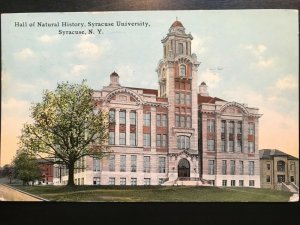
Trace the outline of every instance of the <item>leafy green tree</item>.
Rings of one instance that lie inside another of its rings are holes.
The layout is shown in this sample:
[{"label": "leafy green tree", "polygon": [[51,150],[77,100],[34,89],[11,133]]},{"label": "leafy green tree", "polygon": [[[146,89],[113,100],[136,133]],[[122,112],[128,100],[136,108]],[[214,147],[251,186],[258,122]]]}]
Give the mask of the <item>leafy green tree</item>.
[{"label": "leafy green tree", "polygon": [[55,91],[44,90],[42,101],[33,105],[31,109],[31,116],[34,121],[32,124],[25,124],[22,130],[22,134],[20,138],[20,142],[21,148],[25,149],[33,154],[41,156],[46,155],[55,159],[55,163],[62,163],[67,167],[69,177],[67,186],[74,186],[74,172],[75,162],[85,156],[91,156],[100,158],[109,152],[107,144],[108,134],[108,124],[107,113],[95,109],[95,101],[92,96],[94,92],[83,82],[80,84],[71,84],[64,82],[58,85]]},{"label": "leafy green tree", "polygon": [[17,178],[23,181],[23,185],[26,184],[28,185],[31,180],[33,186],[35,180],[39,180],[42,176],[40,167],[39,166],[37,159],[33,156],[24,151],[20,151],[17,155],[15,159],[13,160],[13,164],[15,169],[16,175]]}]

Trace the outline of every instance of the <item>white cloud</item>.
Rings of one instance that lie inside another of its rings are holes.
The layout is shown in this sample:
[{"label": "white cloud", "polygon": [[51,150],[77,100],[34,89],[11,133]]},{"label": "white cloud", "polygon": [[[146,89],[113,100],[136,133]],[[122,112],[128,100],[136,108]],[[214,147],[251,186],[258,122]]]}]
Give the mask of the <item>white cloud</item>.
[{"label": "white cloud", "polygon": [[207,43],[209,39],[208,37],[201,37],[201,38],[196,35],[194,35],[194,38],[192,44],[192,53],[196,53],[197,55],[202,54],[207,51]]},{"label": "white cloud", "polygon": [[50,35],[43,35],[41,36],[40,36],[37,38],[40,42],[45,43],[52,43],[58,40],[59,39],[58,35],[48,36]]},{"label": "white cloud", "polygon": [[98,44],[96,44],[90,41],[84,40],[82,40],[76,45],[75,52],[73,52],[73,56],[74,54],[80,57],[93,58],[97,58],[101,56],[103,54],[109,49],[110,49],[111,43],[109,40],[104,40],[102,41]]},{"label": "white cloud", "polygon": [[29,103],[28,101],[20,100],[18,100],[14,98],[10,98],[7,100],[2,102],[2,109],[5,110],[14,110],[18,111],[19,110],[26,110],[28,109],[30,104]]},{"label": "white cloud", "polygon": [[200,72],[200,81],[204,81],[208,86],[210,88],[215,88],[221,80],[220,76],[218,72],[212,72],[212,70],[206,69],[207,70],[202,73],[202,75]]},{"label": "white cloud", "polygon": [[257,45],[241,45],[241,47],[245,49],[250,51],[253,54],[259,56],[263,54],[267,49],[267,47],[263,44],[259,44]]},{"label": "white cloud", "polygon": [[298,81],[296,77],[291,75],[288,75],[284,77],[277,80],[276,84],[276,88],[278,88],[280,90],[293,90],[298,88]]},{"label": "white cloud", "polygon": [[274,59],[266,59],[262,57],[259,57],[259,59],[256,65],[261,68],[265,68],[269,67],[274,64]]},{"label": "white cloud", "polygon": [[83,75],[81,74],[87,70],[87,66],[85,65],[73,65],[71,69],[70,73],[75,76],[78,76]]},{"label": "white cloud", "polygon": [[28,59],[33,58],[36,56],[34,52],[29,48],[26,48],[22,50],[16,53],[15,52],[15,57],[19,59],[24,60]]}]

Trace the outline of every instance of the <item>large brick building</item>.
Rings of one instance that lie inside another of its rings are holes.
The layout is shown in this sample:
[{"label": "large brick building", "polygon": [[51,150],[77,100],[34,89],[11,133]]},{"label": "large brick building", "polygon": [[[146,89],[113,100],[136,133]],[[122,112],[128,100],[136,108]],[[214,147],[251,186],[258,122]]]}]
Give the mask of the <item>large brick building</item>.
[{"label": "large brick building", "polygon": [[[156,71],[158,76],[159,90],[121,86],[121,78],[127,75],[114,72],[110,75],[110,84],[102,89],[94,91],[94,97],[98,108],[109,112],[109,144],[113,153],[101,160],[88,157],[81,162],[86,168],[75,172],[75,184],[145,185],[173,184],[181,180],[192,180],[201,185],[207,180],[212,184],[219,186],[247,186],[260,187],[258,141],[258,120],[260,116],[258,109],[234,102],[228,102],[219,98],[209,96],[205,82],[202,82],[198,87],[197,72],[200,64],[195,53],[190,52],[193,38],[191,34],[187,34],[181,22],[175,21],[171,26],[167,35],[162,41],[163,49],[163,58],[159,61]],[[67,177],[65,172],[59,173],[57,168],[55,184],[67,183]]]}]

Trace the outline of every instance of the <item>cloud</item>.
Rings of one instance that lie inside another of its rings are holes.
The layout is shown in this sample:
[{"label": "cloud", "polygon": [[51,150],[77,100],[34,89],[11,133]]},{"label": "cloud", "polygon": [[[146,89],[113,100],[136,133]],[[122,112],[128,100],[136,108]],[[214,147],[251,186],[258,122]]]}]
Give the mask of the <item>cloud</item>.
[{"label": "cloud", "polygon": [[241,48],[246,50],[250,52],[251,54],[255,56],[255,60],[256,62],[251,65],[253,65],[257,68],[261,69],[266,68],[267,68],[273,65],[275,60],[274,58],[267,58],[264,54],[267,50],[267,46],[263,44],[251,45],[241,45]]},{"label": "cloud", "polygon": [[29,107],[30,105],[28,101],[20,100],[10,97],[8,100],[2,102],[2,107],[3,111],[14,111],[16,112],[21,111],[25,111],[30,108]]},{"label": "cloud", "polygon": [[221,80],[220,76],[218,72],[212,72],[212,70],[207,69],[201,74],[200,75],[200,80],[205,82],[208,86],[210,88],[214,88],[218,85]]},{"label": "cloud", "polygon": [[207,50],[207,43],[209,40],[209,38],[207,37],[201,37],[201,38],[196,35],[194,35],[194,38],[192,44],[192,53],[196,53],[197,55],[205,53]]},{"label": "cloud", "polygon": [[73,65],[71,69],[70,73],[75,76],[78,76],[83,75],[81,74],[87,70],[87,66],[85,65]]},{"label": "cloud", "polygon": [[40,36],[37,38],[40,42],[45,43],[52,43],[58,40],[59,39],[58,35],[48,36],[50,35],[43,35],[41,36]]},{"label": "cloud", "polygon": [[285,76],[277,80],[276,84],[276,88],[278,88],[280,90],[294,90],[298,88],[298,81],[296,77],[297,76],[288,75],[286,76]]},{"label": "cloud", "polygon": [[34,52],[29,48],[26,48],[22,50],[16,53],[15,52],[15,57],[18,59],[22,60],[26,60],[31,58],[35,58],[36,56]]},{"label": "cloud", "polygon": [[81,40],[75,47],[75,51],[72,54],[80,57],[91,58],[98,58],[106,52],[111,46],[111,42],[108,40],[104,40],[102,41],[98,44],[96,44],[90,41],[85,40]]}]

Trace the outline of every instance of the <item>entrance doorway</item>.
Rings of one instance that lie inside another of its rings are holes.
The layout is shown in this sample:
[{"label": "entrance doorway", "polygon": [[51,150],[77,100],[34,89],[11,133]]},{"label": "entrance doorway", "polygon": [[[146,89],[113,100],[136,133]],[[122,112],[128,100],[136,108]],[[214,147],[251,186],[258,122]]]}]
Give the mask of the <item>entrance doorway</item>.
[{"label": "entrance doorway", "polygon": [[181,159],[178,164],[178,177],[190,177],[190,165],[189,161],[185,159]]}]

